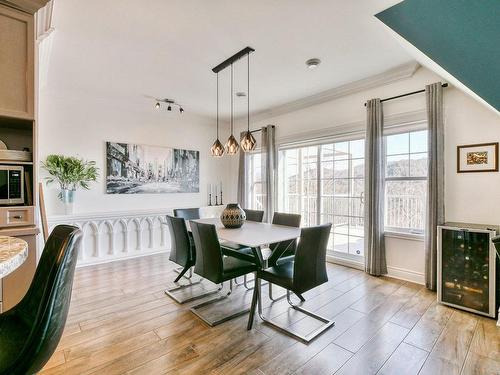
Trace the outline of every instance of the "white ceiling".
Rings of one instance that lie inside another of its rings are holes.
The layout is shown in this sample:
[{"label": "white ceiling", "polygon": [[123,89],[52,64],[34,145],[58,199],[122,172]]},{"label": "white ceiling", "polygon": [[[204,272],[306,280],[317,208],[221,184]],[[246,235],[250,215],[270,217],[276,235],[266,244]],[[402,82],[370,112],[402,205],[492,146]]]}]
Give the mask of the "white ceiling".
[{"label": "white ceiling", "polygon": [[[184,105],[186,111],[209,117],[215,117],[215,76],[210,69],[247,45],[257,49],[251,56],[251,112],[259,112],[382,72],[413,60],[372,15],[398,2],[397,0],[253,0],[142,0],[56,0],[54,11],[54,28],[46,89],[55,89],[70,92],[75,89],[101,98],[112,97],[138,107],[152,108],[154,103],[144,95],[173,98]],[[229,69],[221,74],[221,114],[229,113]],[[246,62],[235,65],[235,91],[246,91]],[[317,70],[308,70],[305,65],[306,59],[319,57],[323,63]],[[236,115],[246,111],[246,98],[235,98]]]}]

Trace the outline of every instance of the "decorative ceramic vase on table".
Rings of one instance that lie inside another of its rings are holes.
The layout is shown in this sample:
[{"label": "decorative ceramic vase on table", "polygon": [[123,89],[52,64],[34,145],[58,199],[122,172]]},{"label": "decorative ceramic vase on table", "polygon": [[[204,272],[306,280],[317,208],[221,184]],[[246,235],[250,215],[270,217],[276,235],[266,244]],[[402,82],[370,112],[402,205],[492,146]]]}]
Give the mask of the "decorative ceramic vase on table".
[{"label": "decorative ceramic vase on table", "polygon": [[230,203],[232,204],[228,204],[221,214],[220,219],[223,225],[227,228],[240,228],[243,224],[246,218],[245,211],[241,208],[239,204],[235,203]]}]

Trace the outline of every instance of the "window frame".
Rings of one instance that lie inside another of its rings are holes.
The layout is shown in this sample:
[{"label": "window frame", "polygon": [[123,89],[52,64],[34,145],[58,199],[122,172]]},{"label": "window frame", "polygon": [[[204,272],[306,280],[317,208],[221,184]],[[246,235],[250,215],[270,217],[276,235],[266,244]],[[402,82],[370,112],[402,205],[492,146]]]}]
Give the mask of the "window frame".
[{"label": "window frame", "polygon": [[[426,121],[422,121],[412,126],[395,126],[387,132],[384,128],[384,139],[383,143],[384,147],[384,211],[386,210],[387,206],[385,186],[386,182],[397,181],[407,182],[424,181],[428,182],[428,170],[427,172],[427,176],[411,176],[411,162],[408,166],[408,172],[409,176],[401,177],[392,176],[387,178],[386,173],[386,160],[388,156],[392,156],[407,155],[410,161],[411,159],[411,155],[426,153],[428,160],[428,149],[424,152],[411,152],[411,138],[409,134],[422,131],[427,131],[427,138],[428,136],[428,129]],[[384,235],[396,238],[401,237],[419,240],[423,239],[425,235],[425,227],[421,230],[414,228],[409,228],[391,227],[385,226],[385,212],[384,212]],[[387,155],[387,136],[408,134],[408,152],[396,154]],[[426,211],[423,216],[426,217]]]},{"label": "window frame", "polygon": [[[245,164],[247,165],[246,172],[246,179],[248,183],[245,189],[246,198],[248,207],[244,208],[259,210],[261,210],[264,208],[254,206],[254,197],[256,202],[258,201],[256,194],[254,193],[256,184],[262,184],[262,176],[260,177],[260,181],[256,182],[253,177],[253,171],[254,161],[253,157],[257,155],[260,157],[261,153],[261,149],[256,149],[252,151],[245,154]],[[265,193],[261,193],[260,196],[263,197]],[[260,165],[259,169],[262,167]]]},{"label": "window frame", "polygon": [[[318,139],[293,142],[288,144],[282,144],[278,145],[278,170],[276,195],[278,208],[282,203],[285,207],[286,196],[279,200],[279,195],[281,187],[280,181],[283,179],[285,171],[281,167],[281,152],[288,150],[297,150],[309,147],[317,147],[316,166],[316,182],[317,186],[316,197],[316,221],[318,224],[322,222],[322,217],[330,214],[322,212],[322,199],[324,195],[321,184],[324,179],[322,175],[322,146],[332,144],[362,140],[366,142],[365,130],[361,131],[353,132],[344,135],[324,137]],[[364,260],[364,253],[360,255],[345,252],[336,251],[332,248],[326,255],[353,261],[358,262]],[[348,158],[342,159],[348,162],[347,178],[340,178],[348,181],[349,191],[352,191],[352,179],[362,179],[364,184],[365,178],[364,173],[362,178],[355,178],[351,176],[352,161],[361,160],[365,161],[366,156],[363,151],[363,157]],[[349,215],[337,215],[331,214],[333,220],[335,216],[346,217],[348,221],[360,217],[356,215],[351,215],[350,201],[349,203]],[[302,175],[302,163],[298,163],[298,167],[300,178],[300,186],[303,182]],[[332,227],[332,240],[333,242],[335,234],[345,235],[349,237],[349,234],[336,233]],[[302,215],[302,199],[300,199],[298,210]],[[346,199],[351,199],[351,193],[347,193]],[[364,232],[362,237],[352,235],[357,238],[364,238]],[[332,182],[339,179],[332,177]],[[364,193],[359,199],[364,200]],[[364,213],[362,218],[364,222]]]}]

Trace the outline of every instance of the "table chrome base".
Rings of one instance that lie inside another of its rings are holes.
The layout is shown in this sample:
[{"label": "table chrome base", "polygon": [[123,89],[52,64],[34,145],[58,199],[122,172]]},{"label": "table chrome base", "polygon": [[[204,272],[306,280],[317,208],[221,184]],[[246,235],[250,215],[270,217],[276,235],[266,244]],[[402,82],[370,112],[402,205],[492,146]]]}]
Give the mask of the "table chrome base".
[{"label": "table chrome base", "polygon": [[[212,327],[216,326],[220,324],[238,317],[247,313],[251,310],[248,308],[241,310],[229,315],[223,316],[221,319],[211,320],[207,318],[200,312],[198,310],[204,307],[226,299],[232,292],[233,287],[231,279],[230,281],[230,289],[227,294],[223,295],[219,297],[202,303],[192,307],[190,311],[202,320],[207,324]],[[219,290],[222,290],[224,284],[220,284]]]},{"label": "table chrome base", "polygon": [[316,314],[297,305],[294,305],[291,299],[291,294],[288,289],[286,293],[287,300],[290,306],[297,311],[299,311],[315,319],[325,323],[317,329],[307,335],[303,335],[288,328],[280,325],[265,317],[262,312],[261,291],[261,287],[259,282],[256,282],[250,315],[247,327],[248,331],[252,328],[255,309],[255,304],[257,304],[258,315],[263,322],[273,327],[279,331],[287,335],[299,340],[304,343],[307,344],[316,338],[334,325],[334,321]]}]

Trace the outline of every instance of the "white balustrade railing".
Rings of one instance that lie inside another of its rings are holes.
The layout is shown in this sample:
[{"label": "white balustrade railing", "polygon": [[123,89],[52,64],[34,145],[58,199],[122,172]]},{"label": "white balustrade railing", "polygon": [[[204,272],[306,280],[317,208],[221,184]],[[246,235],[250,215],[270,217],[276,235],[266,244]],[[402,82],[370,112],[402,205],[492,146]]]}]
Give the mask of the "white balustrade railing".
[{"label": "white balustrade railing", "polygon": [[389,195],[386,199],[386,206],[385,210],[386,220],[386,226],[394,228],[411,228],[424,230],[423,229],[425,225],[424,221],[425,205],[425,197],[421,197],[404,195]]},{"label": "white balustrade railing", "polygon": [[[170,251],[170,237],[165,217],[168,214],[172,214],[172,209],[157,209],[152,210],[80,214],[51,216],[48,218],[49,232],[58,224],[68,224],[78,226],[83,232],[82,244],[79,256],[78,266],[92,264]],[[200,208],[202,217],[214,217],[219,216],[223,206],[213,206]]]}]

